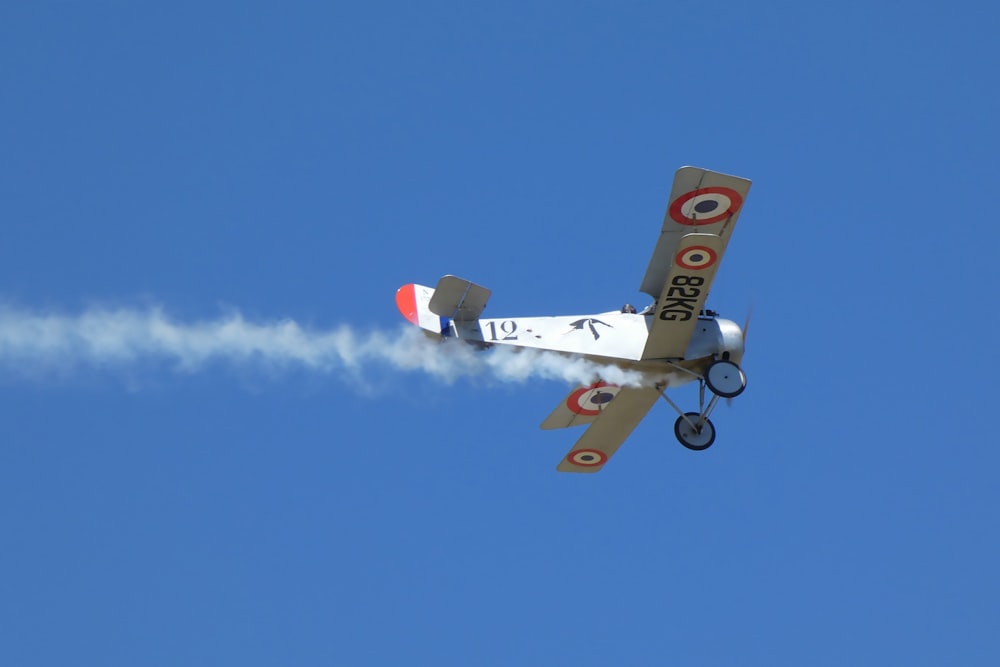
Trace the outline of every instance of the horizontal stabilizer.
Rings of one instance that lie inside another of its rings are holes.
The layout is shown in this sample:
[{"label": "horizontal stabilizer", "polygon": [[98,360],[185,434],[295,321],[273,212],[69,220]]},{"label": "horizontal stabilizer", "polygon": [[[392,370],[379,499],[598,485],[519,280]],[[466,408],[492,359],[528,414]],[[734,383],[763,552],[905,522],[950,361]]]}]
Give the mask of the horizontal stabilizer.
[{"label": "horizontal stabilizer", "polygon": [[434,314],[461,322],[478,320],[484,309],[491,294],[491,290],[463,279],[450,275],[445,275],[438,283],[428,305],[429,310]]}]

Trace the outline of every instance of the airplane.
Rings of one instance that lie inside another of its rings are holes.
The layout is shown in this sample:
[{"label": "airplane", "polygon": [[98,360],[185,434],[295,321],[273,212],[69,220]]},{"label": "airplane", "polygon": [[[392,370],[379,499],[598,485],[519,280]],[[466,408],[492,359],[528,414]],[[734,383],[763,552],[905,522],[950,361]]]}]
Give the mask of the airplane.
[{"label": "airplane", "polygon": [[[434,288],[412,283],[398,289],[395,303],[404,317],[433,337],[462,340],[485,348],[496,345],[543,350],[587,359],[599,364],[637,371],[643,379],[638,386],[610,384],[599,379],[574,389],[540,425],[544,430],[586,425],[587,429],[557,467],[560,472],[592,473],[600,471],[661,396],[678,414],[673,433],[683,447],[699,452],[713,445],[717,433],[709,417],[721,398],[732,399],[745,391],[747,380],[740,364],[744,355],[746,328],[705,308],[706,299],[751,185],[750,180],[685,165],[676,172],[662,228],[639,290],[655,300],[639,312],[627,303],[621,310],[576,316],[481,318],[492,291],[465,279],[446,274]],[[665,390],[696,381],[700,384],[698,411],[684,411],[668,397]],[[706,403],[706,387],[711,395]]]}]

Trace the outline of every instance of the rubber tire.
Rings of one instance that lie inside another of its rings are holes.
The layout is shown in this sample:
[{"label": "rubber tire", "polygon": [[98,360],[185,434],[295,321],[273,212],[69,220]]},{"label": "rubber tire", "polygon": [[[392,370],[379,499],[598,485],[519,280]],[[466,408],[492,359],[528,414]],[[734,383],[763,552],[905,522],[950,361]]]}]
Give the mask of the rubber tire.
[{"label": "rubber tire", "polygon": [[[696,435],[698,440],[694,441],[686,440],[682,433],[689,434],[692,430],[685,417],[692,417],[692,421],[696,421],[701,415],[697,412],[687,412],[684,417],[679,417],[674,425],[674,432],[677,439],[681,445],[690,450],[695,451],[702,451],[710,447],[715,442],[716,432],[714,426],[710,420],[706,419],[702,427],[702,433]],[[708,434],[707,441],[702,437],[707,428]]]},{"label": "rubber tire", "polygon": [[[709,389],[713,393],[724,398],[733,398],[741,394],[745,390],[747,382],[745,374],[739,366],[732,361],[724,360],[719,360],[712,363],[704,373],[705,382]],[[719,388],[711,381],[713,374],[723,373],[722,379],[729,379],[730,375],[735,374],[740,378],[741,384],[737,390],[724,391]]]}]

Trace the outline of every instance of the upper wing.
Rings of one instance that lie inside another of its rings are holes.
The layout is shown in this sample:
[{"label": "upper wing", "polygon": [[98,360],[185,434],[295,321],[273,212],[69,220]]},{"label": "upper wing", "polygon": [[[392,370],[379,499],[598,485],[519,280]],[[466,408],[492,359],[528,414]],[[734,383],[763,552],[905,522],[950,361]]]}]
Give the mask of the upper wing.
[{"label": "upper wing", "polygon": [[655,298],[659,298],[676,255],[681,237],[694,232],[713,234],[721,238],[723,252],[730,237],[751,184],[749,180],[692,167],[682,167],[676,172],[669,203],[659,238],[641,286],[641,291]]},{"label": "upper wing", "polygon": [[[606,403],[596,416],[592,416],[592,422],[587,430],[557,467],[557,471],[587,473],[599,471],[653,406],[659,396],[659,392],[653,388],[643,388],[621,387],[613,398]],[[570,396],[571,400],[576,392]]]},{"label": "upper wing", "polygon": [[640,290],[658,299],[641,359],[682,358],[687,348],[750,186],[749,180],[691,167],[683,167],[676,172],[671,196],[661,233]]},{"label": "upper wing", "polygon": [[683,236],[680,240],[673,264],[667,276],[653,314],[653,318],[642,354],[641,359],[683,358],[714,279],[723,251],[723,240],[716,235],[696,233]]}]

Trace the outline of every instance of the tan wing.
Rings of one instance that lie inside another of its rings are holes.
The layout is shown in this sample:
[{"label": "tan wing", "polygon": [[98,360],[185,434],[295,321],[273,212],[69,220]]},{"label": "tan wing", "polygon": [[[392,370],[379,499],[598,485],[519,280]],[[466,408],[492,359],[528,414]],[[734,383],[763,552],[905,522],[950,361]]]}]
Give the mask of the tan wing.
[{"label": "tan wing", "polygon": [[659,297],[675,258],[681,238],[693,232],[713,234],[722,238],[722,251],[727,245],[751,184],[749,180],[689,166],[680,168],[675,175],[669,203],[660,234],[641,287],[641,291],[655,298]]},{"label": "tan wing", "polygon": [[592,473],[600,470],[649,411],[659,397],[659,392],[653,388],[643,388],[621,387],[617,394],[595,418],[587,430],[557,467],[560,472]]},{"label": "tan wing", "polygon": [[600,381],[592,384],[579,387],[569,394],[544,421],[541,425],[541,429],[557,429],[592,423],[605,410],[620,391],[621,387]]},{"label": "tan wing", "polygon": [[724,246],[722,239],[714,234],[693,233],[680,238],[673,264],[660,291],[646,343],[641,359],[683,358],[708,295],[722,255]]}]

